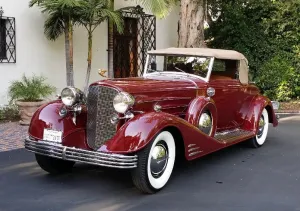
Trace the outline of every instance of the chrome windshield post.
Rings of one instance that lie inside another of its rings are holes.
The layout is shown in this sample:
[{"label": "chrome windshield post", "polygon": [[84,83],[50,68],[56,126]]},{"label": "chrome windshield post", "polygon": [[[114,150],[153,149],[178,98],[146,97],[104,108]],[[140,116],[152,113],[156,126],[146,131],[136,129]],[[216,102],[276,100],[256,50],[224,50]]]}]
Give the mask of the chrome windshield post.
[{"label": "chrome windshield post", "polygon": [[207,74],[206,79],[205,77],[206,82],[208,82],[210,78],[212,71],[214,63],[214,59],[216,58],[212,57],[210,61],[210,62]]},{"label": "chrome windshield post", "polygon": [[149,61],[149,54],[147,54],[146,61],[144,69],[143,77],[144,76],[148,75],[147,74],[148,67]]}]

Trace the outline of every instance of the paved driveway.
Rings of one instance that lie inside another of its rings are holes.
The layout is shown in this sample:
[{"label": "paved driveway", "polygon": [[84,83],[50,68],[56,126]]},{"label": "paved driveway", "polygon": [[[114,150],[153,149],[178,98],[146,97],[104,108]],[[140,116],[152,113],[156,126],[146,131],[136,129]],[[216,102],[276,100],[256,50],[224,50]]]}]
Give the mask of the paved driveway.
[{"label": "paved driveway", "polygon": [[55,177],[48,175],[39,168],[34,160],[34,156],[22,149],[0,153],[0,210],[6,211],[19,210],[41,211],[60,210],[104,210],[108,211],[127,210],[158,210],[186,211],[190,210],[221,211],[251,211],[255,210],[264,211],[287,211],[300,210],[300,116],[281,121],[280,126],[275,129],[271,128],[266,145],[259,149],[250,149],[240,144],[212,154],[191,163],[182,163],[177,165],[171,181],[165,189],[155,195],[143,195],[136,191],[131,182],[129,173],[125,171],[111,170],[83,165],[76,165],[73,174]]}]

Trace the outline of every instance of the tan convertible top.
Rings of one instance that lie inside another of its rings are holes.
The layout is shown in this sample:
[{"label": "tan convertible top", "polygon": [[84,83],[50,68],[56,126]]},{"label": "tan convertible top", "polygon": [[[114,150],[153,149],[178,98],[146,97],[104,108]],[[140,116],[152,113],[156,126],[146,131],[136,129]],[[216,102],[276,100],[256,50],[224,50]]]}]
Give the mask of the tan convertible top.
[{"label": "tan convertible top", "polygon": [[210,57],[214,57],[218,59],[238,60],[240,61],[239,68],[239,78],[242,84],[248,84],[249,81],[248,76],[248,62],[245,56],[242,54],[236,51],[232,50],[214,49],[210,48],[165,48],[167,49],[152,50],[147,52],[150,54],[155,54],[162,55],[166,54],[173,55],[178,55],[197,56]]},{"label": "tan convertible top", "polygon": [[246,57],[242,54],[236,51],[232,50],[215,49],[209,48],[165,48],[167,49],[152,50],[147,53],[152,54],[165,54],[182,55],[197,56],[214,57],[220,59],[242,60],[246,60],[247,63],[247,61]]}]

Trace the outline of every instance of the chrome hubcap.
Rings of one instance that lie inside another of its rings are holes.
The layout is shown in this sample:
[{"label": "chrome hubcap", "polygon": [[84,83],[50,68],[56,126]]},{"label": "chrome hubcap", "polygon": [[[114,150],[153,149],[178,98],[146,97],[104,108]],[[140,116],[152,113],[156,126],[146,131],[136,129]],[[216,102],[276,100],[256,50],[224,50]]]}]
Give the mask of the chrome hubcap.
[{"label": "chrome hubcap", "polygon": [[161,141],[157,143],[153,150],[151,154],[151,160],[150,167],[151,173],[154,178],[159,178],[164,172],[166,168],[168,161],[168,149],[164,141]]},{"label": "chrome hubcap", "polygon": [[265,122],[263,116],[261,116],[259,122],[259,126],[257,135],[259,139],[262,135],[264,130]]},{"label": "chrome hubcap", "polygon": [[212,130],[212,121],[211,117],[208,113],[204,113],[202,114],[201,114],[199,122],[199,129],[204,133],[208,135],[210,135]]}]

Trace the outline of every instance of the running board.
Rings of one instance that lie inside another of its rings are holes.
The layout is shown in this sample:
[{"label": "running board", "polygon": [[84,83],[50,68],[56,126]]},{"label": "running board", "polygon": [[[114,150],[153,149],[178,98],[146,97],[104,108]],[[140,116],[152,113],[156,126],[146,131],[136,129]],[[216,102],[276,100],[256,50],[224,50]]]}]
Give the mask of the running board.
[{"label": "running board", "polygon": [[235,129],[233,130],[229,130],[216,133],[214,137],[216,140],[224,143],[228,143],[237,141],[242,139],[246,140],[245,139],[253,137],[255,135],[254,132],[250,131],[248,131],[240,129]]}]

